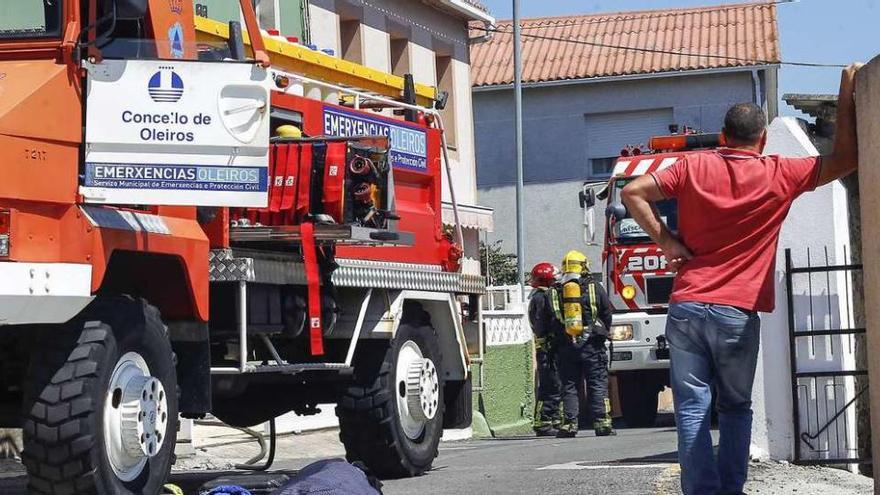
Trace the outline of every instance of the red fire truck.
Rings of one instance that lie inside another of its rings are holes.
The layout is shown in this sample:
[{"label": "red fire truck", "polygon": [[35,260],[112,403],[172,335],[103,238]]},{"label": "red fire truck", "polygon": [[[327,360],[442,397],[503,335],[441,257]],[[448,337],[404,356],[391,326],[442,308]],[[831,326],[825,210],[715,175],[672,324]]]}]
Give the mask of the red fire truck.
[{"label": "red fire truck", "polygon": [[[667,261],[661,250],[638,225],[622,203],[620,193],[625,186],[640,176],[665,169],[686,154],[720,145],[720,134],[697,134],[686,128],[685,133],[651,138],[646,151],[639,147],[629,147],[623,150],[614,167],[610,180],[604,184],[586,183],[580,197],[585,213],[586,241],[591,244],[595,237],[594,210],[599,200],[606,200],[603,252],[602,250],[603,280],[614,308],[614,324],[611,330],[613,352],[611,369],[617,380],[619,398],[623,416],[628,425],[641,427],[652,426],[656,419],[659,392],[669,384],[669,352],[665,336],[666,314],[675,274],[667,269]],[[673,232],[677,230],[677,206],[674,198],[656,203],[660,217]]]},{"label": "red fire truck", "polygon": [[[197,419],[209,413],[234,426],[254,426],[286,413],[315,414],[318,404],[335,403],[346,453],[385,476],[414,476],[431,468],[443,428],[468,426],[472,403],[465,330],[476,333],[478,298],[484,290],[483,278],[460,273],[461,226],[447,231],[441,221],[441,174],[447,167],[440,114],[409,79],[370,75],[369,70],[260,33],[251,1],[240,0],[247,38],[237,24],[209,26],[212,36],[227,31],[223,44],[198,40],[192,2],[157,0],[24,0],[8,13],[0,30],[0,218],[0,426],[22,427],[30,493],[159,493],[172,467],[178,416]],[[276,56],[327,75],[319,81],[274,64]],[[369,93],[332,79],[342,69],[371,84]],[[399,81],[400,91],[387,91],[388,81]],[[321,99],[305,98],[317,88]]]}]

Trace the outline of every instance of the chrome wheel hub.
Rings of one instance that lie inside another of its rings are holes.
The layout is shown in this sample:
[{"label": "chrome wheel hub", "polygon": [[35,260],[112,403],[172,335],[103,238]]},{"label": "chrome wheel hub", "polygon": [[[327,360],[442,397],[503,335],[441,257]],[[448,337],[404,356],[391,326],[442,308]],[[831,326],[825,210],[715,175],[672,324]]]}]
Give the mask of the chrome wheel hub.
[{"label": "chrome wheel hub", "polygon": [[431,359],[424,357],[418,345],[411,341],[407,341],[402,345],[398,355],[396,370],[397,404],[402,428],[407,437],[414,440],[419,438],[423,433],[426,423],[435,417],[439,408],[439,392],[440,382],[438,373],[435,365]]},{"label": "chrome wheel hub", "polygon": [[106,452],[115,474],[121,481],[130,481],[136,478],[143,470],[149,458],[156,456],[162,448],[169,423],[166,392],[161,382],[150,374],[149,368],[143,358],[135,352],[129,352],[119,359],[111,376],[104,408],[104,439]]}]

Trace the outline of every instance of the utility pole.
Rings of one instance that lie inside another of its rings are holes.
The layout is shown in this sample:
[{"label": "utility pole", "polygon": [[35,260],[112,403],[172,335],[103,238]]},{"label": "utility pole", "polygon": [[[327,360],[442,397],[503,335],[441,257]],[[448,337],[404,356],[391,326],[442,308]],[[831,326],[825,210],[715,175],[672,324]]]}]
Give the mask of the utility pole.
[{"label": "utility pole", "polygon": [[525,302],[524,249],[524,233],[523,176],[523,119],[522,96],[522,58],[521,35],[520,0],[513,0],[513,35],[514,57],[514,81],[516,169],[517,178],[516,189],[516,214],[517,262],[517,276],[520,287],[522,302]]}]

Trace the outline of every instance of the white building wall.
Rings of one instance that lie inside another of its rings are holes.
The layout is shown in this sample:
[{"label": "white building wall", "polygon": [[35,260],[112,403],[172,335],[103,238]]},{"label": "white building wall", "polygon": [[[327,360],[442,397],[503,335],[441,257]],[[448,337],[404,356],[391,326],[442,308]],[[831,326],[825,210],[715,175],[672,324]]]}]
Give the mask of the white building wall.
[{"label": "white building wall", "polygon": [[432,86],[436,86],[436,72],[435,55],[430,47],[423,46],[414,42],[409,42],[410,69],[416,83],[424,84]]},{"label": "white building wall", "polygon": [[361,52],[363,55],[363,65],[386,72],[391,72],[390,49],[390,36],[387,32],[365,24],[361,26]]},{"label": "white building wall", "polygon": [[321,5],[313,3],[309,4],[310,28],[310,33],[311,43],[323,49],[333,49],[335,53],[340,54],[340,27],[339,16],[336,12],[332,10],[332,2],[328,5],[322,1]]},{"label": "white building wall", "polygon": [[[456,149],[451,158],[453,165],[453,182],[458,201],[466,204],[477,205],[477,196],[475,162],[475,146],[474,125],[472,110],[472,105],[470,65],[456,60],[452,60],[453,81],[455,96],[454,100],[456,119],[455,123]],[[448,191],[444,191],[444,198],[448,197]]]},{"label": "white building wall", "polygon": [[[762,315],[761,348],[753,395],[753,455],[790,460],[794,457],[795,440],[792,408],[790,348],[784,249],[791,248],[794,267],[826,265],[824,249],[828,249],[828,264],[846,264],[844,252],[849,252],[848,218],[845,189],[836,182],[799,197],[794,203],[781,231],[776,268],[776,311]],[[842,274],[797,275],[793,280],[793,298],[796,330],[846,328],[851,317],[846,309],[852,306],[845,302],[850,296]],[[855,364],[851,336],[799,338],[796,349],[797,370],[802,371],[824,371],[832,369],[854,369]],[[816,156],[818,152],[793,117],[776,119],[770,127],[770,137],[765,153],[789,156]],[[813,433],[837,412],[828,400],[836,394],[844,394],[840,406],[853,397],[854,391],[850,384],[832,391],[804,389],[801,405],[802,423]],[[816,444],[835,442],[839,435],[841,444],[855,445],[854,409],[846,413],[846,427],[840,422],[839,428],[831,428]],[[832,456],[844,456],[848,453],[828,452]]]}]

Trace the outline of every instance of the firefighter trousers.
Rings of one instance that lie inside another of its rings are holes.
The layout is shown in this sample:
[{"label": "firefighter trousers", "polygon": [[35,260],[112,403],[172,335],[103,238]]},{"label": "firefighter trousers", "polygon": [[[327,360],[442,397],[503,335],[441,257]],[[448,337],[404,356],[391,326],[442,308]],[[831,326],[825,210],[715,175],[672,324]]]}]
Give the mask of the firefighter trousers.
[{"label": "firefighter trousers", "polygon": [[605,346],[605,339],[601,337],[597,338],[592,337],[580,345],[568,345],[561,349],[559,359],[564,419],[561,431],[578,431],[579,404],[578,389],[586,380],[586,391],[587,403],[590,409],[594,430],[611,430],[610,402],[608,388],[608,359]]},{"label": "firefighter trousers", "polygon": [[540,431],[559,428],[562,420],[561,401],[561,384],[558,369],[556,352],[551,348],[540,348],[536,350],[537,374],[537,385],[533,427],[535,431]]}]

